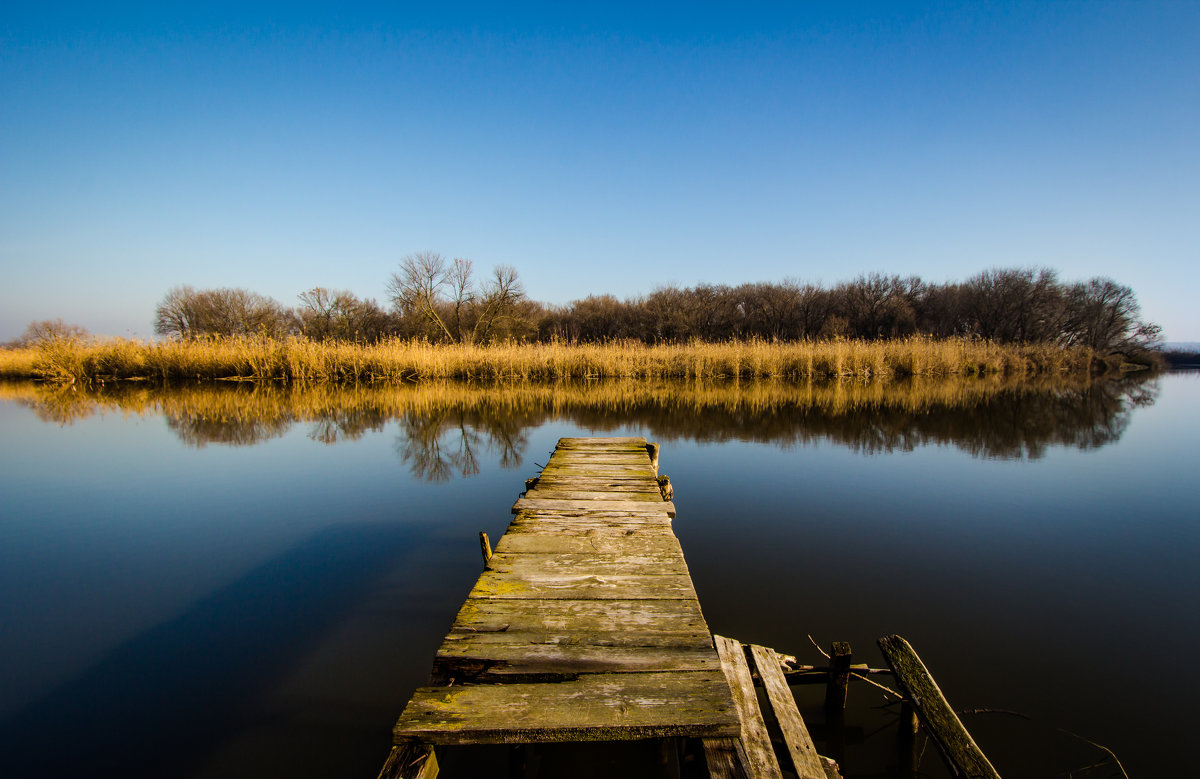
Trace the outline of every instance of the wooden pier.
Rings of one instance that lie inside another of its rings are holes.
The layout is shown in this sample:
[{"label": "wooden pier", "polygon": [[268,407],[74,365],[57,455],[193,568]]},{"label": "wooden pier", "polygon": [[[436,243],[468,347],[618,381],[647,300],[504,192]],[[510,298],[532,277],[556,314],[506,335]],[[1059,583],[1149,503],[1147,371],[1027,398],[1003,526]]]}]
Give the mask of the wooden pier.
[{"label": "wooden pier", "polygon": [[755,693],[752,673],[767,686],[770,721],[783,727],[786,767],[804,779],[837,777],[836,765],[818,757],[782,676],[780,658],[772,650],[712,636],[703,616],[678,540],[673,533],[669,482],[657,474],[657,446],[639,438],[563,438],[544,469],[512,507],[515,517],[493,552],[485,535],[481,537],[485,567],[434,658],[431,685],[417,690],[394,727],[394,746],[379,777],[433,777],[438,773],[436,748],[445,745],[616,741],[700,738],[710,774],[715,777],[781,777]]}]

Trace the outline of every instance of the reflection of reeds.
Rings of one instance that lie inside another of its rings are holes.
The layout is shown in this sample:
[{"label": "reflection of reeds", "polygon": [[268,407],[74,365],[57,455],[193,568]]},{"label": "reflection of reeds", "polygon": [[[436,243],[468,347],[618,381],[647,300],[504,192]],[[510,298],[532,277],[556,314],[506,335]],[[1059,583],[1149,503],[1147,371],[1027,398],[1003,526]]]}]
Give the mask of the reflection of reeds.
[{"label": "reflection of reeds", "polygon": [[36,347],[0,351],[0,377],[40,379],[66,383],[127,379],[169,380],[224,379],[349,384],[441,380],[516,381],[559,381],[577,379],[773,379],[796,381],[836,378],[887,379],[913,377],[1087,373],[1092,355],[1085,349],[1064,349],[1043,345],[1000,345],[984,341],[936,340],[919,337],[886,341],[829,341],[774,343],[762,341],[650,345],[634,342],[575,344],[432,345],[427,342],[393,339],[374,345],[249,337],[153,343],[119,339],[96,342],[62,340]]},{"label": "reflection of reeds", "polygon": [[753,381],[692,382],[623,380],[590,382],[476,384],[443,381],[414,383],[397,386],[364,385],[342,387],[320,384],[304,387],[255,384],[231,385],[205,383],[171,387],[143,383],[107,385],[90,390],[27,382],[0,382],[0,399],[19,401],[35,408],[43,418],[61,423],[107,411],[140,414],[163,414],[172,419],[188,418],[213,424],[250,422],[269,428],[291,421],[335,421],[346,430],[376,428],[388,419],[435,416],[450,413],[514,417],[542,417],[583,410],[618,413],[639,406],[756,414],[782,409],[810,410],[837,415],[865,408],[887,408],[916,414],[934,408],[960,408],[975,405],[996,394],[1018,390],[1027,393],[1079,390],[1090,384],[1086,378],[1046,377],[1027,379],[993,376],[967,379],[913,378],[901,381],[879,382],[848,379],[821,382]]},{"label": "reflection of reeds", "polygon": [[846,379],[831,381],[643,381],[462,383],[437,381],[400,385],[307,385],[196,383],[174,388],[140,382],[111,383],[90,390],[45,383],[0,383],[0,399],[29,405],[41,418],[63,424],[101,412],[163,416],[171,430],[188,445],[247,445],[285,434],[295,423],[310,423],[309,437],[325,444],[358,437],[398,420],[397,452],[418,477],[437,480],[476,472],[480,447],[499,454],[501,465],[515,466],[522,461],[529,429],[551,420],[567,420],[598,432],[632,424],[645,427],[661,440],[754,440],[788,445],[818,439],[836,441],[864,452],[906,449],[928,442],[951,443],[982,457],[1037,457],[1052,443],[1088,448],[1116,440],[1125,428],[1131,407],[1153,403],[1157,385],[1130,379],[1092,380],[1086,376],[915,378],[889,382]]}]

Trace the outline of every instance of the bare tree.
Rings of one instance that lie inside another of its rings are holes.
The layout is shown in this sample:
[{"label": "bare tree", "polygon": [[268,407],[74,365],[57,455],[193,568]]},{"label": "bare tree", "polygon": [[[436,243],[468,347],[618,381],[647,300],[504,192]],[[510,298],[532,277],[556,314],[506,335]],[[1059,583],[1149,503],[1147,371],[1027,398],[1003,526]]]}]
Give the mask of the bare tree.
[{"label": "bare tree", "polygon": [[30,346],[62,340],[74,340],[86,338],[90,335],[85,327],[75,324],[67,323],[60,318],[52,320],[32,321],[12,344],[18,346]]},{"label": "bare tree", "polygon": [[503,334],[513,334],[526,295],[514,268],[504,265],[494,268],[492,279],[477,288],[473,280],[473,264],[469,259],[455,258],[451,264],[439,253],[426,251],[408,255],[402,259],[400,269],[390,277],[388,288],[394,308],[402,317],[415,318],[424,324],[429,336],[454,342],[490,341]]},{"label": "bare tree", "polygon": [[170,290],[155,310],[155,334],[184,338],[206,335],[219,335],[226,336],[259,334],[274,337],[281,337],[293,331],[292,315],[275,300],[244,289],[227,288],[199,291],[185,285]]}]

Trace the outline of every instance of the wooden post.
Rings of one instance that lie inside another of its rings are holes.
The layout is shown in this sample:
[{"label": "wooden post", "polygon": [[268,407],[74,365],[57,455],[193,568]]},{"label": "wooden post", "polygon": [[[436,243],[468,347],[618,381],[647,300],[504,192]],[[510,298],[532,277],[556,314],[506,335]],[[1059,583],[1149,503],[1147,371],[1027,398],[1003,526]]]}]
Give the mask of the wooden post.
[{"label": "wooden post", "polygon": [[850,644],[845,642],[834,642],[831,647],[830,660],[830,670],[828,675],[825,702],[826,713],[839,713],[844,711],[847,701],[852,653]]},{"label": "wooden post", "polygon": [[488,535],[484,532],[480,531],[479,536],[481,551],[485,565],[489,562],[493,555],[492,549]]},{"label": "wooden post", "polygon": [[659,465],[659,454],[660,448],[658,443],[647,443],[646,448],[651,462],[651,466],[654,473],[657,477]]}]

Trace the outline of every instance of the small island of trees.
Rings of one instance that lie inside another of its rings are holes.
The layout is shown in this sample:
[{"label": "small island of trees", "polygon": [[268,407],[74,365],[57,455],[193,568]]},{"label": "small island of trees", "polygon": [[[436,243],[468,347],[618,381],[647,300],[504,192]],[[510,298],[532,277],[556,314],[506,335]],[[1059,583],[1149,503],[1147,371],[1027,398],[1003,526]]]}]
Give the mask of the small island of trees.
[{"label": "small island of trees", "polygon": [[591,295],[559,307],[530,300],[514,267],[501,266],[479,279],[470,260],[420,251],[404,257],[387,283],[388,307],[345,291],[317,286],[300,293],[293,308],[244,288],[198,289],[184,285],[169,290],[153,312],[158,342],[89,341],[83,329],[58,320],[34,323],[6,352],[0,373],[62,381],[138,378],[237,378],[297,380],[384,381],[429,378],[544,379],[622,377],[807,377],[1103,371],[1114,366],[1158,365],[1159,327],[1143,320],[1133,289],[1105,277],[1064,284],[1053,270],[1029,268],[990,269],[961,282],[927,283],[918,278],[872,273],[828,287],[800,281],[661,287],[643,296],[620,300],[610,295]]}]

